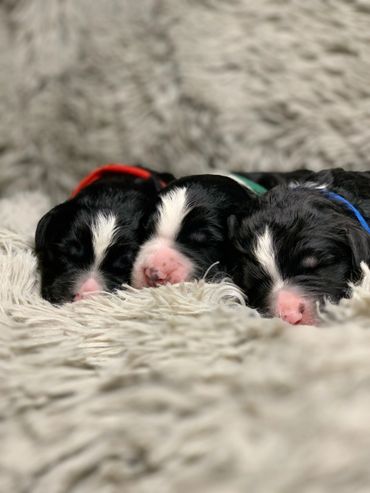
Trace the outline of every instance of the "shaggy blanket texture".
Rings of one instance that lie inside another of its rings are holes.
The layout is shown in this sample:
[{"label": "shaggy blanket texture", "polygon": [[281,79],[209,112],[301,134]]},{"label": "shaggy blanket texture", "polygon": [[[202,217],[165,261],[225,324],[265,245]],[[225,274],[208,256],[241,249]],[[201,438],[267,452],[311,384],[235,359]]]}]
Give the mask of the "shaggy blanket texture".
[{"label": "shaggy blanket texture", "polygon": [[23,493],[322,493],[370,492],[370,275],[366,268],[363,286],[356,287],[353,298],[329,309],[319,328],[286,326],[280,319],[262,319],[241,303],[239,291],[226,282],[216,285],[202,282],[137,291],[131,289],[56,308],[40,298],[36,262],[32,251],[35,223],[52,204],[65,198],[80,177],[96,165],[111,161],[144,162],[179,174],[214,169],[288,169],[304,165],[314,168],[342,165],[354,169],[370,169],[369,119],[370,115],[370,4],[368,0],[261,0],[257,2],[209,0],[5,0],[0,3],[0,301],[0,492]]},{"label": "shaggy blanket texture", "polygon": [[370,275],[356,291],[353,298],[332,309],[323,321],[321,328],[287,326],[280,320],[261,319],[251,310],[241,305],[238,291],[227,283],[212,285],[201,282],[136,291],[131,289],[56,308],[40,298],[35,259],[32,252],[32,238],[36,221],[47,207],[47,198],[35,192],[0,201],[0,358],[1,364],[0,393],[0,491],[16,493],[89,493],[93,492],[158,493],[305,492],[368,492],[370,484],[370,436],[369,429],[370,395],[370,304]]}]

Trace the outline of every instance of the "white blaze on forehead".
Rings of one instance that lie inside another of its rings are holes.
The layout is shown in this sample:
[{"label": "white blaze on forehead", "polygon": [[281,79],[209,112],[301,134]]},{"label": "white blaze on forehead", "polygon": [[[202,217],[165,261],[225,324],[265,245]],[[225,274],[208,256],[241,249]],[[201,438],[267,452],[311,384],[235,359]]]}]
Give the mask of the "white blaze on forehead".
[{"label": "white blaze on forehead", "polygon": [[186,188],[176,188],[161,197],[161,203],[158,212],[158,218],[155,232],[155,236],[163,237],[171,240],[175,239],[180,229],[183,220],[190,210],[190,208],[187,202],[187,197]]},{"label": "white blaze on forehead", "polygon": [[118,228],[114,214],[107,214],[99,213],[94,220],[92,226],[92,240],[95,259],[95,265],[99,265],[103,259],[105,253],[107,249],[114,241]]},{"label": "white blaze on forehead", "polygon": [[275,252],[273,242],[273,238],[270,231],[267,226],[263,234],[258,236],[257,239],[254,251],[257,260],[261,265],[266,274],[270,276],[273,282],[274,289],[280,289],[283,283],[281,275],[279,268],[277,264]]}]

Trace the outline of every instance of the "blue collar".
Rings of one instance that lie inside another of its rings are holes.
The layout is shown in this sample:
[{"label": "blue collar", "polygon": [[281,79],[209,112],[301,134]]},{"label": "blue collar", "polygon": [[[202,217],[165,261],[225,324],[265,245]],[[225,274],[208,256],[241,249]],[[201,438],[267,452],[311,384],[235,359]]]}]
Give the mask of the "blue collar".
[{"label": "blue collar", "polygon": [[325,195],[329,198],[342,203],[346,205],[354,214],[362,227],[366,232],[370,234],[370,228],[367,222],[363,216],[357,208],[350,202],[342,196],[333,192],[329,191],[325,191]]}]

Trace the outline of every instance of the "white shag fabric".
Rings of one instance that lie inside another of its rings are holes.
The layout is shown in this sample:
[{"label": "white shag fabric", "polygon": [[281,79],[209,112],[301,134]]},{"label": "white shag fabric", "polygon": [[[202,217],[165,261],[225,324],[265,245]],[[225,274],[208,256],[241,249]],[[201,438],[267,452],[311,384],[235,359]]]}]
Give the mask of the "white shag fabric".
[{"label": "white shag fabric", "polygon": [[[41,300],[32,243],[36,221],[52,202],[65,198],[81,176],[95,166],[109,161],[144,162],[179,174],[217,169],[288,169],[304,165],[316,168],[342,165],[354,169],[370,169],[369,125],[370,109],[370,4],[368,0],[263,0],[257,1],[175,0],[3,0],[0,6],[0,191],[10,198],[0,200],[0,492],[23,493],[325,493],[370,492],[370,274],[349,300],[328,311],[321,328],[287,326],[281,320],[265,320],[237,302],[238,294],[229,284],[211,285],[200,283],[142,291],[132,290],[56,308]],[[44,193],[28,192],[41,187]]]},{"label": "white shag fabric", "polygon": [[46,198],[34,192],[0,201],[0,394],[0,491],[16,493],[90,493],[94,492],[161,493],[301,492],[369,492],[370,435],[369,430],[370,394],[370,275],[356,291],[353,299],[331,309],[321,328],[287,326],[280,320],[262,320],[253,311],[238,303],[238,291],[229,284],[211,285],[202,282],[137,291],[132,289],[56,308],[40,298],[35,258],[32,252],[32,236],[36,221],[48,206]]},{"label": "white shag fabric", "polygon": [[96,165],[111,161],[144,162],[179,173],[206,171],[211,168],[230,169],[292,168],[304,165],[318,169],[325,165],[370,168],[369,120],[370,116],[370,0],[232,0],[137,0],[5,0],[0,3],[0,150],[1,160],[0,187],[15,190],[46,183],[48,191],[68,193],[82,175]]}]

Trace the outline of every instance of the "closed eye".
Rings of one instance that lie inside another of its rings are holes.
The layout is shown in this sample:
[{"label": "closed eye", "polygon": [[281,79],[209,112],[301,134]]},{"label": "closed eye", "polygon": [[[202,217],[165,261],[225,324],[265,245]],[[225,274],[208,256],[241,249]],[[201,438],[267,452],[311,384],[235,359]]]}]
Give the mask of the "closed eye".
[{"label": "closed eye", "polygon": [[105,256],[102,266],[103,269],[112,269],[118,272],[124,271],[128,269],[132,266],[135,256],[137,252],[137,247],[132,245],[114,245],[110,247]]},{"label": "closed eye", "polygon": [[206,243],[209,238],[209,236],[205,231],[199,230],[200,231],[195,231],[190,234],[189,236],[189,240],[194,243],[201,244],[202,244]]},{"label": "closed eye", "polygon": [[310,255],[303,258],[300,263],[303,268],[311,270],[316,269],[320,264],[319,260],[316,256]]},{"label": "closed eye", "polygon": [[86,254],[86,250],[83,245],[83,244],[77,241],[69,241],[65,243],[55,245],[56,252],[59,257],[61,257],[72,260],[79,260],[83,258]]},{"label": "closed eye", "polygon": [[310,255],[303,257],[299,264],[304,270],[312,272],[317,271],[323,268],[331,266],[339,260],[334,255],[322,253],[318,255]]}]

